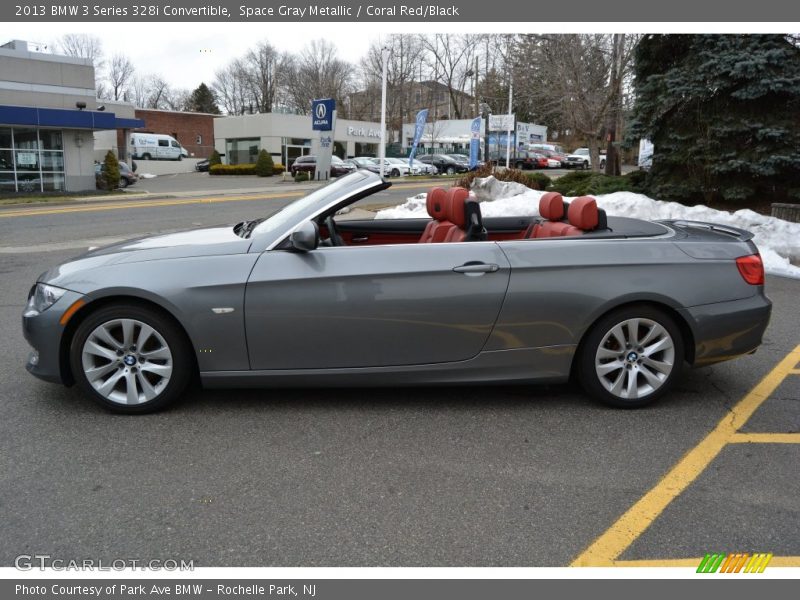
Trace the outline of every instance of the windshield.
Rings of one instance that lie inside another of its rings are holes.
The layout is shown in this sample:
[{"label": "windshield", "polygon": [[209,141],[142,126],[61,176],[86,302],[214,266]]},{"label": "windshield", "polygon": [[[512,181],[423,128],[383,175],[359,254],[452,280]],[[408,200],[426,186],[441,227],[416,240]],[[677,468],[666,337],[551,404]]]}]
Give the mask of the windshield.
[{"label": "windshield", "polygon": [[324,205],[342,195],[356,184],[368,178],[361,172],[356,172],[340,178],[291,203],[268,216],[255,227],[253,231],[255,235],[264,234],[284,229],[296,221],[300,215],[313,212],[315,207]]}]

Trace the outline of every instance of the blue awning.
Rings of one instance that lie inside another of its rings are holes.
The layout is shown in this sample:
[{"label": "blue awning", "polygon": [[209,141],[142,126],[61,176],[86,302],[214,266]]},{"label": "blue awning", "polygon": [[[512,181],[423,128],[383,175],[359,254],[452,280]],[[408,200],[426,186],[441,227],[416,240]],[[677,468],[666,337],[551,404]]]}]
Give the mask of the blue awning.
[{"label": "blue awning", "polygon": [[144,121],[140,119],[117,118],[114,113],[106,112],[71,109],[61,109],[0,105],[0,124],[46,127],[55,127],[73,129],[106,130],[144,127]]}]

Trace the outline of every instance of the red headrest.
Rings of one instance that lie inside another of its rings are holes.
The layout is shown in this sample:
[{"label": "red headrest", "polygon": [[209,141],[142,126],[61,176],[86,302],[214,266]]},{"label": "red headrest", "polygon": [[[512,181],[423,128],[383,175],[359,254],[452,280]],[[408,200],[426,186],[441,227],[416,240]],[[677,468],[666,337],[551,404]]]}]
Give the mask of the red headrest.
[{"label": "red headrest", "polygon": [[548,192],[541,197],[539,205],[539,212],[541,217],[548,220],[555,221],[561,221],[564,217],[564,204],[562,195],[556,192]]},{"label": "red headrest", "polygon": [[432,189],[427,193],[426,205],[428,213],[434,220],[442,220],[445,216],[445,205],[447,201],[447,193],[445,189],[438,187]]},{"label": "red headrest", "polygon": [[568,217],[569,223],[573,226],[586,231],[595,229],[598,225],[599,219],[598,211],[595,198],[587,196],[582,196],[574,199],[570,204],[568,211]]},{"label": "red headrest", "polygon": [[466,223],[465,203],[470,193],[467,189],[459,187],[454,187],[449,189],[447,193],[446,212],[446,219],[460,228],[465,227]]}]

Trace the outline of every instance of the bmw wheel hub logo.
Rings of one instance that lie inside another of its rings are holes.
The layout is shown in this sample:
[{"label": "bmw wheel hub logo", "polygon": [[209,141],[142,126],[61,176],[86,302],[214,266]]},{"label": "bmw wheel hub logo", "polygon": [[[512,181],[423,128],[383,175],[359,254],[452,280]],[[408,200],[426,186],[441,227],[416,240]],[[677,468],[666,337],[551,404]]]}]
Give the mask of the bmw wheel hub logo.
[{"label": "bmw wheel hub logo", "polygon": [[136,364],[136,358],[132,355],[129,354],[124,357],[123,362],[128,366],[132,366]]}]

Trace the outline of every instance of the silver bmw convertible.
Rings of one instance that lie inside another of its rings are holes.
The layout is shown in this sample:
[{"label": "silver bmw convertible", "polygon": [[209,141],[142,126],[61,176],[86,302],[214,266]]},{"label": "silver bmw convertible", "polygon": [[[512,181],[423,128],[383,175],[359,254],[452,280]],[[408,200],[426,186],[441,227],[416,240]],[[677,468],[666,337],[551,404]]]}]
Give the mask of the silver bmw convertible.
[{"label": "silver bmw convertible", "polygon": [[770,318],[771,304],[764,293],[764,268],[750,233],[729,227],[689,221],[652,222],[606,215],[591,196],[566,201],[557,192],[542,195],[537,217],[482,218],[479,205],[464,188],[432,189],[427,196],[428,219],[346,220],[337,217],[345,207],[391,185],[374,173],[360,170],[319,189],[267,217],[248,222],[137,239],[87,252],[44,273],[31,289],[22,320],[25,335],[32,347],[26,369],[46,381],[78,386],[102,406],[118,412],[141,413],[161,409],[179,398],[193,378],[208,387],[368,386],[485,384],[563,382],[574,376],[591,396],[616,407],[642,407],[668,392],[686,365],[703,366],[756,351]]}]

